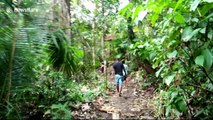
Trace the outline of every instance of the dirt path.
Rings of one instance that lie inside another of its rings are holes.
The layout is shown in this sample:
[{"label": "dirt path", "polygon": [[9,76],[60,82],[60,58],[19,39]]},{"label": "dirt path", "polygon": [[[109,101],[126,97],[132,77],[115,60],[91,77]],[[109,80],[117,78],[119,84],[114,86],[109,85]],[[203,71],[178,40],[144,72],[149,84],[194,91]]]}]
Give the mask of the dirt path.
[{"label": "dirt path", "polygon": [[[117,93],[116,92],[110,96],[109,101],[102,106],[101,106],[100,110],[112,114],[112,118],[115,119],[125,119],[129,118],[140,119],[153,119],[152,110],[149,105],[149,101],[152,95],[150,91],[153,89],[151,89],[144,91],[141,90],[137,87],[139,87],[135,79],[128,79],[128,86],[123,88],[122,97],[119,97]],[[110,84],[113,84],[114,80],[113,82],[112,80]]]},{"label": "dirt path", "polygon": [[[128,78],[128,86],[123,88],[122,93],[122,97],[119,97],[117,92],[115,91],[109,91],[107,92],[107,96],[97,97],[96,101],[84,106],[89,106],[90,110],[86,112],[82,112],[81,114],[82,114],[80,118],[85,119],[94,119],[92,118],[101,119],[154,119],[153,111],[151,107],[150,106],[150,100],[152,99],[152,95],[154,90],[153,88],[150,88],[146,90],[140,90],[139,85],[135,79]],[[114,81],[112,80],[111,79],[109,84],[114,85]],[[79,116],[76,118],[79,119]]]}]

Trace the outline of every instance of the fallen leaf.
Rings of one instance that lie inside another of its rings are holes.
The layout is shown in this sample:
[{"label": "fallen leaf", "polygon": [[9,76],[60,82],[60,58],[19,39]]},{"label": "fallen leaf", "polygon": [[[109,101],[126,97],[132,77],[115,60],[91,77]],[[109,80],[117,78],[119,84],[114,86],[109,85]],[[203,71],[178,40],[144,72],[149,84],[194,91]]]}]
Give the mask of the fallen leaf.
[{"label": "fallen leaf", "polygon": [[83,92],[88,92],[89,91],[87,87],[85,86],[83,86],[81,90]]},{"label": "fallen leaf", "polygon": [[72,115],[75,116],[79,115],[78,114],[78,111],[72,111]]},{"label": "fallen leaf", "polygon": [[86,111],[90,109],[90,107],[87,102],[86,104],[84,104],[81,106],[82,110],[82,111]]},{"label": "fallen leaf", "polygon": [[104,101],[102,97],[100,97],[97,99],[97,102],[99,105],[103,105],[104,103]]}]

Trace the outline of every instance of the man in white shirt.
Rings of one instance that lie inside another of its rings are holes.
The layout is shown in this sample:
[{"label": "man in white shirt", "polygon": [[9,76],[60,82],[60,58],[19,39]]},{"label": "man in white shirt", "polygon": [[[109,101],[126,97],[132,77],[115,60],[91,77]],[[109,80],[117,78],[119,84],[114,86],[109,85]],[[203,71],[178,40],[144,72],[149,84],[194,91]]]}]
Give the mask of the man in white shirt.
[{"label": "man in white shirt", "polygon": [[[126,63],[125,65],[125,60],[123,60],[122,63],[124,67],[123,74],[124,75],[125,75],[123,81],[125,81],[125,87],[127,87],[127,79],[126,81],[128,73],[128,67]],[[125,72],[126,74],[124,74]],[[125,70],[125,71],[124,72],[124,70]]]}]

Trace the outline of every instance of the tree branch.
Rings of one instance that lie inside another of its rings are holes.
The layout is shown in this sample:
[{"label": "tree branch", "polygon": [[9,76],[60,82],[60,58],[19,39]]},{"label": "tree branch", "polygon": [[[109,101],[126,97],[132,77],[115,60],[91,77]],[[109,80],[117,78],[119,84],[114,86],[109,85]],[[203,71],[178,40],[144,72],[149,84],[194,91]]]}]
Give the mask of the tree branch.
[{"label": "tree branch", "polygon": [[210,81],[213,86],[213,81],[208,74],[205,68],[203,66],[202,69],[206,76]]},{"label": "tree branch", "polygon": [[207,41],[208,37],[208,31],[209,25],[209,21],[208,19],[205,31],[205,41]]}]

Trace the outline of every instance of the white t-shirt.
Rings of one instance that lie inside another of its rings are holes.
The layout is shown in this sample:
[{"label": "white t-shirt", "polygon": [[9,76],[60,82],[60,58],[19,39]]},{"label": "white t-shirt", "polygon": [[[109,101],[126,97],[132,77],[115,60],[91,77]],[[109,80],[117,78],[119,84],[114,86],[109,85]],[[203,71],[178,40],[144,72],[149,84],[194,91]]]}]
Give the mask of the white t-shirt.
[{"label": "white t-shirt", "polygon": [[123,75],[125,75],[125,72],[126,70],[126,74],[128,74],[128,66],[126,64],[122,64],[124,65],[124,68],[125,70],[124,72],[123,70]]}]

